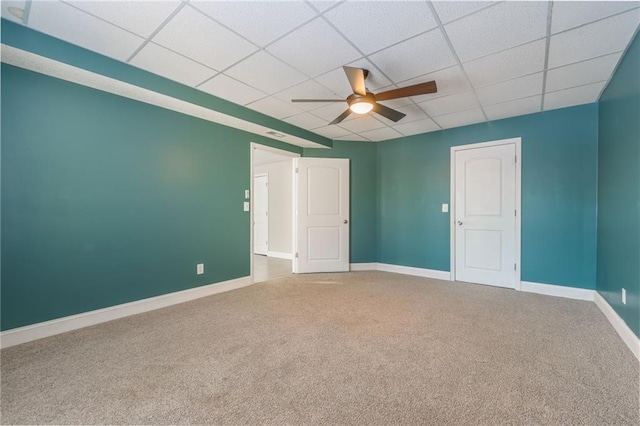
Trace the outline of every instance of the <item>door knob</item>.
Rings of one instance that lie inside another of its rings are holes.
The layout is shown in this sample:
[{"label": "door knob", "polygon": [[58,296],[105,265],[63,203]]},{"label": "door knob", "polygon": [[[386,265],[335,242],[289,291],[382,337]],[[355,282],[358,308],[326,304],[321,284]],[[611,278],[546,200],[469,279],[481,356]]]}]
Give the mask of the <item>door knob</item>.
[{"label": "door knob", "polygon": [[458,226],[459,225],[462,225],[464,223],[461,221],[457,221]]},{"label": "door knob", "polygon": [[348,224],[348,220],[345,219],[343,222],[344,224]]}]

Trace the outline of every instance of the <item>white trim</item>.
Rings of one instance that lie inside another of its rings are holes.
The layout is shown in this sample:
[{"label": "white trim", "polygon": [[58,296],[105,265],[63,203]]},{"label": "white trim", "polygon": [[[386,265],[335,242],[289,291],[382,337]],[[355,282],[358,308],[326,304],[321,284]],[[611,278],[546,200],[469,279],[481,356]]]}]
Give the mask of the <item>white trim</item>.
[{"label": "white trim", "polygon": [[292,255],[291,253],[287,253],[274,251],[268,251],[267,254],[268,257],[280,258],[281,259],[292,260]]},{"label": "white trim", "polygon": [[253,284],[250,276],[230,280],[135,301],[69,316],[4,331],[0,333],[0,347],[5,348],[46,337],[121,318],[146,312],[220,293],[244,287]]},{"label": "white trim", "polygon": [[350,271],[374,271],[378,270],[378,264],[374,262],[375,263],[351,263],[350,266]]},{"label": "white trim", "polygon": [[149,104],[234,128],[301,147],[324,148],[331,148],[321,144],[277,130],[284,137],[277,137],[267,133],[273,129],[233,116],[157,92],[115,79],[7,45],[1,44],[1,62],[84,86]]},{"label": "white trim", "polygon": [[492,141],[462,145],[452,146],[450,153],[450,198],[449,202],[450,228],[450,280],[455,281],[455,152],[464,150],[488,147],[511,144],[515,145],[516,156],[515,171],[516,177],[515,188],[516,192],[515,197],[515,206],[517,213],[516,217],[515,242],[516,275],[514,284],[516,290],[521,290],[521,219],[522,215],[521,202],[521,166],[522,162],[521,143],[521,137]]},{"label": "white trim", "polygon": [[629,348],[636,358],[640,361],[640,339],[629,327],[625,322],[600,294],[596,291],[594,294],[594,302],[600,309],[616,331],[623,341]]},{"label": "white trim", "polygon": [[521,284],[521,291],[526,292],[552,296],[561,297],[579,300],[593,301],[595,291],[588,289],[571,287],[559,285],[546,284],[522,281]]},{"label": "white trim", "polygon": [[377,265],[377,270],[415,276],[438,279],[443,280],[451,280],[451,274],[447,271],[435,270],[420,268],[389,264],[379,263]]}]

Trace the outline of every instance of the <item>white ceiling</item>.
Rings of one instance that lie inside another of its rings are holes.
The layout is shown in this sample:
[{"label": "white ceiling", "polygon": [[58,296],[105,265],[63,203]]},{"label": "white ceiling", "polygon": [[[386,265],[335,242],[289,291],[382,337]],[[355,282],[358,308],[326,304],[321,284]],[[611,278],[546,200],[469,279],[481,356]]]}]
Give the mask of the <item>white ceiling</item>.
[{"label": "white ceiling", "polygon": [[[332,139],[377,141],[597,101],[640,24],[640,2],[583,2],[307,1],[36,1],[2,1],[2,17],[18,22],[6,9],[10,6],[26,8],[26,26],[245,106]],[[337,126],[327,124],[346,109],[346,103],[292,104],[291,98],[345,98],[352,92],[341,68],[344,64],[370,69],[367,88],[375,92],[436,79],[438,93],[382,103],[408,114],[396,124],[378,115],[351,116]]]}]

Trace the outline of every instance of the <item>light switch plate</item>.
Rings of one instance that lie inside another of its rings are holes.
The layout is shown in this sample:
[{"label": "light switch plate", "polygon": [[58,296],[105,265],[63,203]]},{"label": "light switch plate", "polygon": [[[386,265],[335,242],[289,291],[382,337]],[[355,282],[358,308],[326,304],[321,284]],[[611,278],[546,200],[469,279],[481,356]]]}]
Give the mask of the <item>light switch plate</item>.
[{"label": "light switch plate", "polygon": [[443,203],[442,206],[442,212],[447,213],[449,210],[449,205],[447,203]]},{"label": "light switch plate", "polygon": [[249,202],[245,202],[244,201],[243,206],[244,211],[249,211],[250,209],[250,204]]},{"label": "light switch plate", "polygon": [[250,197],[250,190],[245,190],[245,199],[249,199]]}]

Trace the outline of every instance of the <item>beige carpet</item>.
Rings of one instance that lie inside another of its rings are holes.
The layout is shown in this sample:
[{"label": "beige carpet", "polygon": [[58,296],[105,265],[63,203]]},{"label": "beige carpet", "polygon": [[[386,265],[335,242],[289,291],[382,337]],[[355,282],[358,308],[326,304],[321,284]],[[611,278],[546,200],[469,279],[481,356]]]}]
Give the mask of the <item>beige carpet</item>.
[{"label": "beige carpet", "polygon": [[3,423],[148,424],[410,424],[457,425],[470,424],[639,425],[639,364],[594,304],[476,285],[446,282],[380,272],[351,273],[291,276],[226,293],[14,347],[1,351],[1,406]]}]

